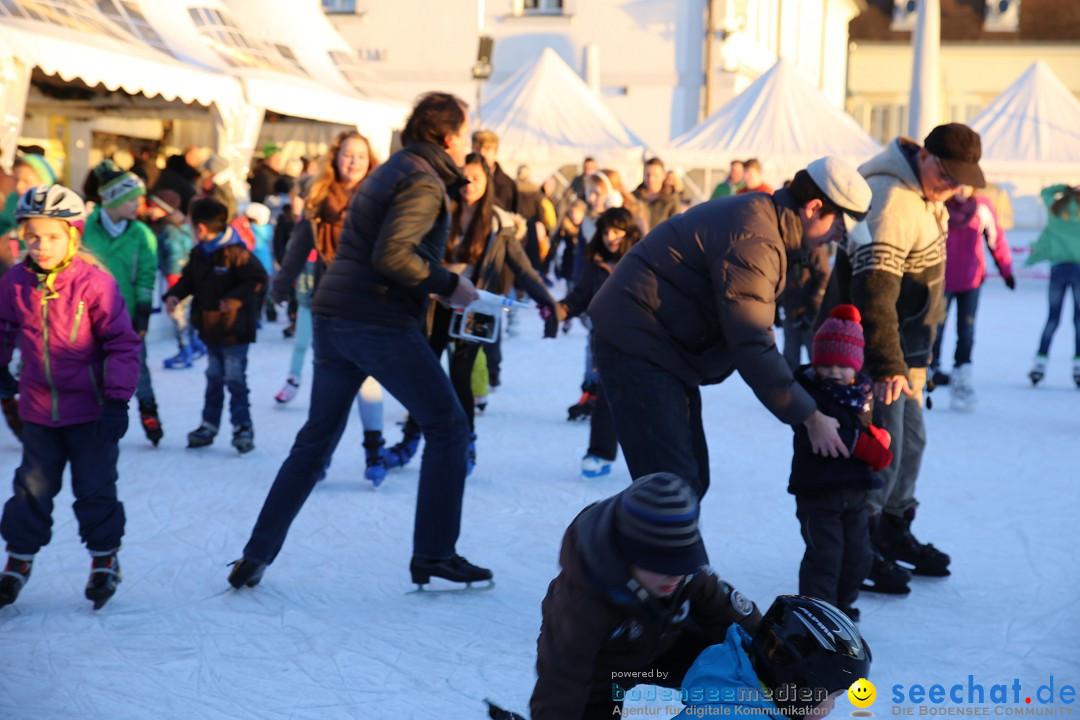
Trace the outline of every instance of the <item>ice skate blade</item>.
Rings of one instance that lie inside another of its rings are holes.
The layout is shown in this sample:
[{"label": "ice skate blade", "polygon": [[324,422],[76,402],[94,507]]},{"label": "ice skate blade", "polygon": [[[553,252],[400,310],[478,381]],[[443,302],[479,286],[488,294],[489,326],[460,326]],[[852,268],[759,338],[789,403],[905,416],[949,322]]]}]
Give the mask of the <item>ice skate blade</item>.
[{"label": "ice skate blade", "polygon": [[464,587],[459,586],[453,587],[442,586],[430,587],[430,583],[416,584],[416,589],[408,591],[405,594],[422,595],[428,595],[432,596],[446,594],[453,594],[460,595],[471,594],[488,591],[495,587],[494,580],[486,580],[466,583]]}]

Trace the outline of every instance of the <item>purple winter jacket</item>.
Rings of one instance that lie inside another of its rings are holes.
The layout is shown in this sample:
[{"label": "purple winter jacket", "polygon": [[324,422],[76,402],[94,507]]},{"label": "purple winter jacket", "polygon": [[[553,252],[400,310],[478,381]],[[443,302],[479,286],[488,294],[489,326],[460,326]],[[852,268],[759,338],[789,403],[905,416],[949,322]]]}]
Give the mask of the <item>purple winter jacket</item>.
[{"label": "purple winter jacket", "polygon": [[134,392],[139,372],[138,352],[140,344],[116,282],[109,274],[76,256],[67,267],[55,274],[52,294],[44,284],[45,275],[40,275],[25,262],[16,265],[0,279],[0,363],[7,365],[16,346],[20,348],[23,368],[19,381],[19,413],[24,421],[52,427],[58,427],[98,421],[105,400],[129,401]]},{"label": "purple winter jacket", "polygon": [[965,292],[980,287],[986,274],[987,261],[983,244],[984,239],[1002,276],[1006,278],[1012,275],[1012,258],[1004,232],[989,201],[977,194],[965,201],[956,196],[944,203],[949,212],[945,277],[945,291],[952,293]]}]

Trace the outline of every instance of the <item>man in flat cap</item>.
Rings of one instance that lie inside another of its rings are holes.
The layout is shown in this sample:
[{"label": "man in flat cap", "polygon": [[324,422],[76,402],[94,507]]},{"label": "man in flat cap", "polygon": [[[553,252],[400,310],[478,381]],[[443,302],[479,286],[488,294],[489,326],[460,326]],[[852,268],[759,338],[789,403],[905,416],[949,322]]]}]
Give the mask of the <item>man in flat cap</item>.
[{"label": "man in flat cap", "polygon": [[843,237],[846,228],[864,217],[870,205],[871,189],[853,166],[833,157],[818,159],[796,174],[790,187],[773,193],[751,193],[710,200],[657,226],[622,259],[587,310],[593,325],[593,356],[632,478],[656,472],[672,472],[686,479],[701,497],[709,486],[708,454],[702,422],[700,385],[722,382],[736,369],[761,401],[782,423],[807,425],[814,451],[835,457],[849,452],[837,432],[838,421],[819,412],[812,397],[794,381],[792,371],[775,345],[773,328],[778,297],[784,289],[789,257]]},{"label": "man in flat cap", "polygon": [[877,555],[867,588],[895,594],[906,594],[909,572],[891,561],[906,563],[917,575],[948,576],[949,556],[930,545],[917,542],[910,529],[918,503],[913,495],[927,438],[923,415],[923,395],[935,332],[943,311],[945,250],[949,216],[943,204],[965,185],[981,188],[986,184],[980,167],[981,145],[979,135],[964,124],[952,123],[935,127],[921,145],[907,137],[894,139],[883,152],[858,168],[874,193],[867,219],[852,232],[839,252],[818,321],[822,321],[836,303],[849,302],[860,308],[865,336],[865,371],[873,378],[876,401],[874,423],[891,433],[894,462],[879,474],[884,487],[870,492],[871,532]]}]

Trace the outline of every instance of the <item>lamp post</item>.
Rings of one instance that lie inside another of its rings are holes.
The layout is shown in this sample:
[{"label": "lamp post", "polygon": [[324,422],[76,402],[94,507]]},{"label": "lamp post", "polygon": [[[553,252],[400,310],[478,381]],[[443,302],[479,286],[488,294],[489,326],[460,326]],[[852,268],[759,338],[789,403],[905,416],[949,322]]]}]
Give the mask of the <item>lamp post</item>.
[{"label": "lamp post", "polygon": [[477,57],[472,69],[472,76],[476,83],[476,126],[481,126],[481,113],[482,91],[483,84],[492,74],[492,66],[491,59],[495,40],[489,35],[480,35]]}]

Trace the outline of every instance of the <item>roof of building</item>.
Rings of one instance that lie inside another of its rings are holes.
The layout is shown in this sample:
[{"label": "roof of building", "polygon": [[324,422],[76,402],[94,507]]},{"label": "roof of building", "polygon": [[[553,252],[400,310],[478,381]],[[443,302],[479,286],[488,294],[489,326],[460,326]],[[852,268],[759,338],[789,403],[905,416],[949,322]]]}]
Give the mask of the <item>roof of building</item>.
[{"label": "roof of building", "polygon": [[[941,38],[943,42],[1008,42],[1027,43],[1080,41],[1080,3],[1057,0],[1021,0],[1019,11],[1019,30],[1014,32],[987,31],[984,26],[986,0],[940,0],[941,14]],[[867,0],[867,9],[849,23],[850,41],[855,41],[910,42],[911,32],[891,30],[894,0]]]}]

